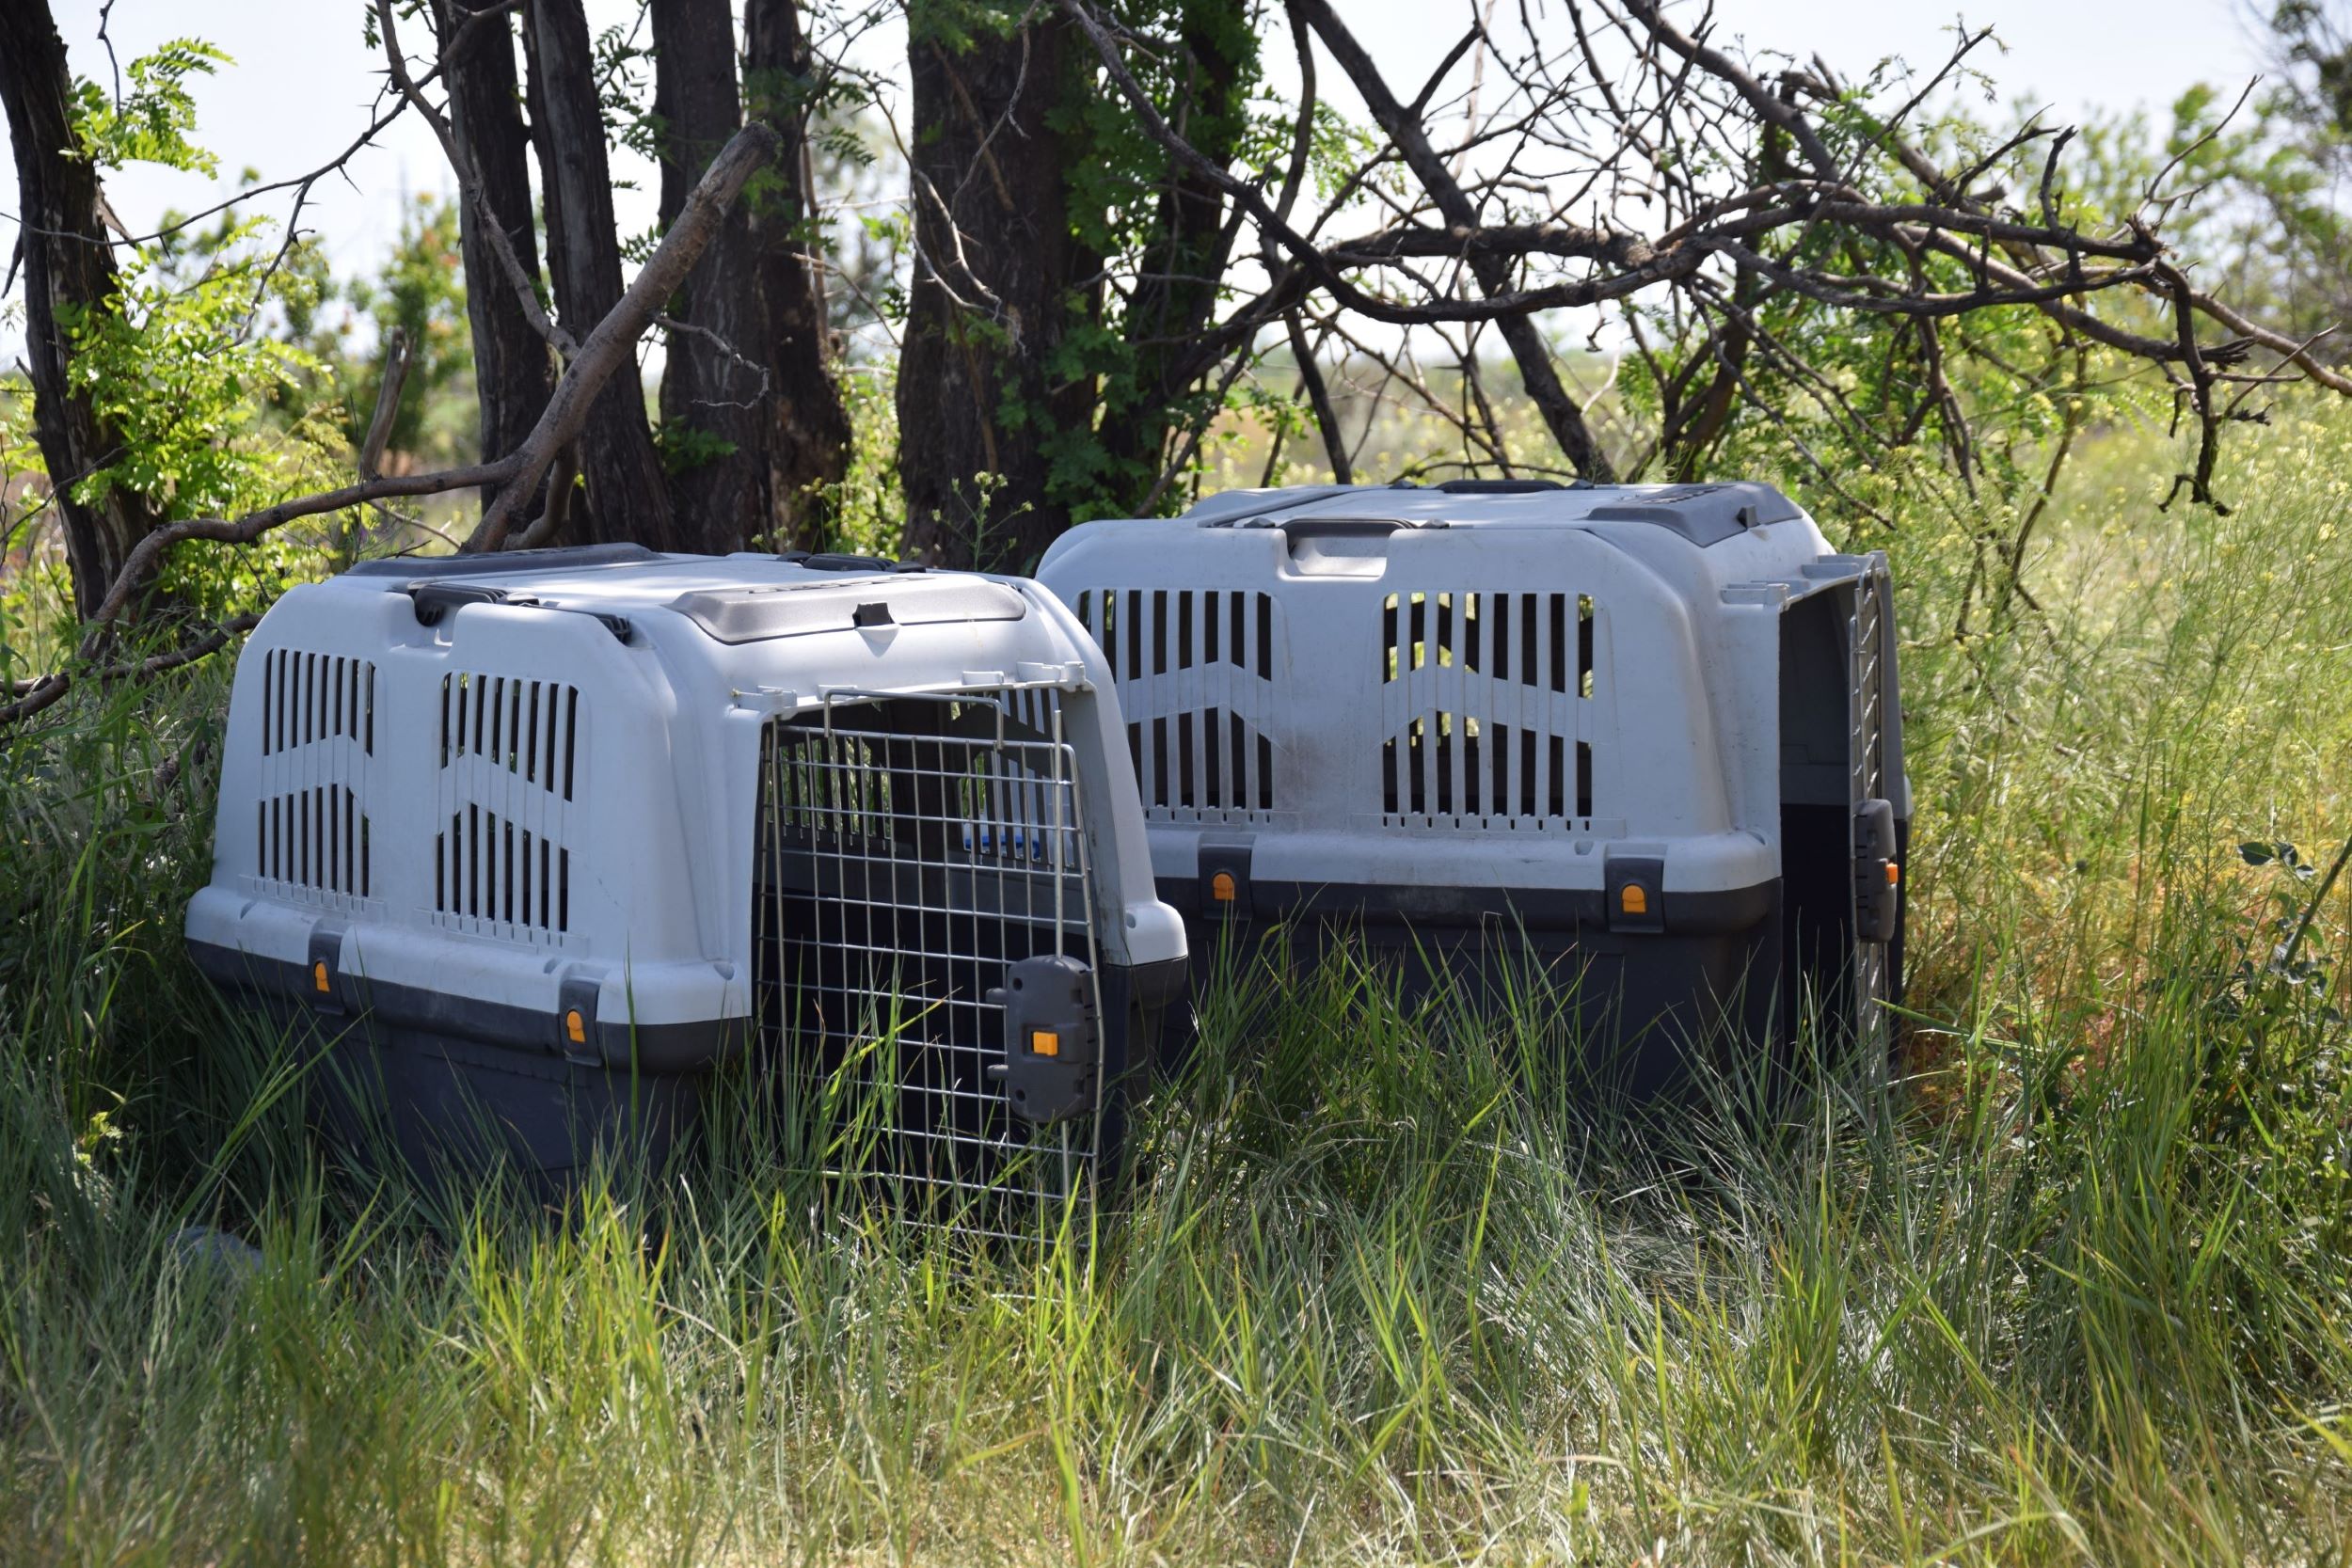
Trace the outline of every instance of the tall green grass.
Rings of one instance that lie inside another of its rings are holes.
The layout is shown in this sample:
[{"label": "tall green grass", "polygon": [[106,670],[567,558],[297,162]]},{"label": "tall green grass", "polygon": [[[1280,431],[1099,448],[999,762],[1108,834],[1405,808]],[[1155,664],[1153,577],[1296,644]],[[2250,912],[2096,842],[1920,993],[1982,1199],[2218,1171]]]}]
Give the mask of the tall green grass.
[{"label": "tall green grass", "polygon": [[[614,1171],[554,1217],[501,1190],[450,1207],[329,1175],[301,1129],[302,1053],[225,1016],[178,955],[178,908],[206,872],[210,776],[223,672],[95,697],[6,747],[0,918],[0,1559],[32,1561],[2344,1561],[2352,1534],[2352,1215],[2343,957],[2352,886],[2244,859],[2240,843],[2289,841],[2320,866],[2352,831],[2350,429],[2314,422],[2287,427],[2240,480],[2231,517],[2155,514],[2147,445],[2118,441],[2065,498],[2027,578],[2045,610],[1964,645],[1942,636],[1974,559],[1966,533],[1931,523],[1891,542],[1905,588],[1907,710],[1918,805],[1908,1078],[1886,1092],[1865,1063],[1820,1062],[1805,1092],[1760,1116],[1742,1084],[1712,1081],[1667,1107],[1599,1103],[1545,1067],[1557,1030],[1540,1007],[1404,1014],[1344,959],[1292,986],[1245,974],[1212,999],[1195,1059],[1142,1113],[1134,1180],[1118,1210],[1030,1243],[977,1246],[837,1201],[785,1151],[750,1085],[730,1084],[707,1161],[665,1173]],[[185,1226],[222,1227],[260,1247],[253,1269],[187,1242]],[[2293,974],[2272,963],[2302,925]]]}]

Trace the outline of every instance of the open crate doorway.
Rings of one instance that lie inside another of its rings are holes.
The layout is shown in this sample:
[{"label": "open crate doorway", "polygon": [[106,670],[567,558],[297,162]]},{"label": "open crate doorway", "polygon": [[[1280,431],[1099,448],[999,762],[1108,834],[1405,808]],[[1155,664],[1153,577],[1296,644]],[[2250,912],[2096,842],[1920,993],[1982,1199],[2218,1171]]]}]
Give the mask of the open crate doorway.
[{"label": "open crate doorway", "polygon": [[[824,708],[770,721],[762,751],[755,920],[755,1002],[767,1053],[803,1097],[826,1174],[886,1191],[904,1211],[967,1228],[1035,1230],[1038,1216],[1010,1207],[1083,1195],[1118,1123],[1103,1100],[1124,1068],[1123,1035],[1102,1006],[1084,796],[1057,688],[1014,687],[932,694],[833,698]],[[1000,1075],[1008,1059],[1006,990],[1013,965],[1049,955],[1079,963],[1102,1055],[1085,1113],[1043,1124],[1015,1115]]]}]

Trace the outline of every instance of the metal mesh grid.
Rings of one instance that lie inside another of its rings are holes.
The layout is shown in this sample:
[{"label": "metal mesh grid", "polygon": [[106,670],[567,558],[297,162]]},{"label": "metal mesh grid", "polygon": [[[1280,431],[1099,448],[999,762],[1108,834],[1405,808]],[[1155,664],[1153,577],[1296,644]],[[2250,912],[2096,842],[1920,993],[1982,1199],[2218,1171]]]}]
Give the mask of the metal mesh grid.
[{"label": "metal mesh grid", "polygon": [[[1855,804],[1885,794],[1885,748],[1883,702],[1885,648],[1884,581],[1883,574],[1872,570],[1855,579],[1849,629],[1851,800]],[[1891,999],[1889,950],[1880,942],[1859,942],[1855,944],[1857,1029],[1863,1043],[1874,1055],[1883,1052],[1890,1026],[1885,1006]]]},{"label": "metal mesh grid", "polygon": [[[1075,753],[1063,737],[1059,692],[1041,688],[848,702],[768,725],[763,751],[755,914],[755,1005],[762,1028],[794,1081],[819,1097],[827,1173],[884,1181],[910,1204],[969,1228],[990,1228],[970,1212],[973,1198],[1059,1199],[1082,1192],[1098,1151],[1099,1115],[1040,1128],[1012,1117],[987,1069],[1005,1060],[1004,1009],[987,997],[1019,958],[1058,953],[1095,968],[1093,901]],[[1106,1042],[1118,1021],[1104,1018],[1098,981],[1094,1006]]]}]

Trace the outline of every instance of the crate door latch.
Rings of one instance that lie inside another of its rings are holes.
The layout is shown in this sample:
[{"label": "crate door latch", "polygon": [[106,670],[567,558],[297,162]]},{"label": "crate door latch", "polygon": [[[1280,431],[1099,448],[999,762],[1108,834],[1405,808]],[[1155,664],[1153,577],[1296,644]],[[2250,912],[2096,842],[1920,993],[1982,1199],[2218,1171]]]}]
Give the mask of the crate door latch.
[{"label": "crate door latch", "polygon": [[988,1067],[989,1077],[1001,1084],[1013,1115],[1034,1125],[1052,1124],[1093,1110],[1101,1053],[1091,970],[1077,959],[1059,954],[1024,958],[1008,968],[1005,986],[989,990],[986,1000],[1004,1010],[1006,1061]]},{"label": "crate door latch", "polygon": [[1893,803],[1881,798],[1861,801],[1855,809],[1853,839],[1856,940],[1882,944],[1892,942],[1898,933],[1901,872]]}]

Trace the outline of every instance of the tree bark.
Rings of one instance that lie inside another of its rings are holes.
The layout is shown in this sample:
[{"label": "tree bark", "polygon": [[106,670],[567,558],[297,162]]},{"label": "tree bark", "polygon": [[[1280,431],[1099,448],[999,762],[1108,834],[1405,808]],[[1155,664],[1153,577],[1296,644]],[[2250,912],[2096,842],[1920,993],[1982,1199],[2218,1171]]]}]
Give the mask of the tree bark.
[{"label": "tree bark", "polygon": [[[1156,230],[1144,251],[1122,329],[1135,363],[1132,403],[1122,409],[1104,404],[1100,436],[1111,461],[1113,483],[1125,508],[1136,508],[1158,481],[1171,429],[1187,420],[1184,401],[1224,356],[1203,353],[1201,338],[1216,310],[1230,256],[1223,191],[1208,175],[1171,156],[1157,206]],[[1247,122],[1242,95],[1251,78],[1246,0],[1196,0],[1180,8],[1184,80],[1170,119],[1184,125],[1192,145],[1220,166],[1229,166]]]},{"label": "tree bark", "polygon": [[745,83],[749,112],[778,134],[781,145],[773,180],[747,196],[757,297],[766,318],[756,355],[768,372],[769,387],[768,490],[772,535],[780,546],[817,548],[828,544],[834,505],[827,490],[839,484],[848,469],[852,430],[833,372],[828,325],[804,229],[815,210],[814,193],[806,188],[805,118],[813,67],[794,0],[746,0]]},{"label": "tree bark", "polygon": [[100,187],[96,167],[78,153],[70,110],[72,85],[65,46],[43,0],[7,0],[0,4],[0,103],[4,103],[16,166],[25,312],[25,356],[33,391],[34,428],[64,534],[77,614],[91,618],[138,542],[160,524],[160,515],[148,500],[120,485],[87,500],[74,496],[76,483],[118,455],[120,435],[69,381],[71,322],[109,306],[119,278],[100,216]]},{"label": "tree bark", "polygon": [[904,553],[933,563],[1012,570],[1031,564],[1067,523],[1067,510],[1050,486],[1049,439],[1062,429],[1085,430],[1090,421],[1094,388],[1087,378],[1048,374],[1069,322],[1071,291],[1094,270],[1069,224],[1064,146],[1048,119],[1063,90],[1070,24],[1055,13],[999,38],[942,0],[914,0],[909,8],[915,256],[898,382],[901,477],[908,512]]},{"label": "tree bark", "polygon": [[[766,315],[755,278],[755,256],[749,214],[741,204],[730,210],[717,236],[672,303],[670,315],[694,330],[670,332],[660,395],[663,430],[672,446],[671,502],[680,533],[696,548],[719,554],[738,548],[770,531],[769,452],[771,437],[769,401],[757,355],[766,337]],[[714,153],[741,125],[734,32],[728,0],[653,0],[650,10],[656,59],[656,115],[661,124],[660,216],[664,229],[675,220],[688,194]]]},{"label": "tree bark", "polygon": [[[489,19],[473,27],[456,54],[446,58],[446,77],[454,135],[516,256],[533,278],[540,273],[535,220],[530,180],[528,136],[519,101],[512,26],[505,19]],[[460,200],[461,244],[468,278],[467,305],[475,366],[481,455],[486,462],[516,450],[536,423],[555,385],[553,355],[503,281],[503,269],[474,201]],[[467,0],[437,0],[435,20],[445,47],[469,13]],[[482,499],[485,509],[496,500],[496,486],[485,486]]]},{"label": "tree bark", "polygon": [[[560,319],[577,336],[610,313],[623,293],[622,271],[592,44],[581,0],[530,0],[525,21],[530,102],[541,169],[550,270]],[[635,541],[664,551],[688,547],[675,525],[645,413],[643,385],[635,374],[613,376],[596,400],[580,437],[580,469],[586,480],[584,504],[574,513],[577,536],[595,542]]]}]

